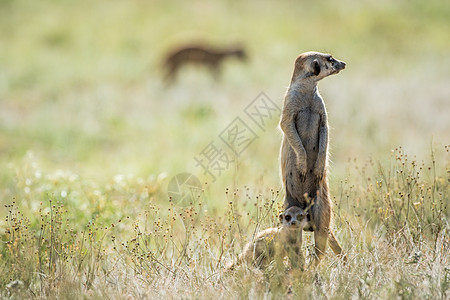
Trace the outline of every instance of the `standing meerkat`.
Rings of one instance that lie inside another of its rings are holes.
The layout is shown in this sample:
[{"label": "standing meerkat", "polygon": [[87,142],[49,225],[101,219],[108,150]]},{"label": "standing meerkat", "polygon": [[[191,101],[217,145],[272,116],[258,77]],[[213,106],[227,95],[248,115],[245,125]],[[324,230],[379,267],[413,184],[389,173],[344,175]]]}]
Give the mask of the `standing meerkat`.
[{"label": "standing meerkat", "polygon": [[227,271],[234,269],[235,265],[244,262],[248,263],[260,268],[267,267],[274,258],[278,258],[282,259],[287,255],[292,266],[296,267],[299,266],[303,268],[304,262],[304,258],[301,251],[302,237],[301,233],[304,227],[308,225],[306,212],[298,206],[292,206],[279,215],[279,219],[281,223],[281,227],[267,229],[258,233],[253,241],[247,244],[244,249],[237,262],[227,267]]},{"label": "standing meerkat", "polygon": [[331,203],[328,192],[328,184],[326,175],[328,162],[328,127],[327,114],[324,102],[318,91],[317,85],[318,81],[330,75],[338,73],[346,67],[345,62],[337,60],[330,55],[316,52],[306,52],[297,57],[291,82],[284,99],[283,108],[280,124],[283,133],[283,137],[280,154],[282,181],[286,194],[284,203],[286,210],[295,205],[307,210],[309,225],[303,230],[314,231],[316,262],[324,255],[328,239],[333,252],[338,255],[343,251],[330,228],[331,216]]}]

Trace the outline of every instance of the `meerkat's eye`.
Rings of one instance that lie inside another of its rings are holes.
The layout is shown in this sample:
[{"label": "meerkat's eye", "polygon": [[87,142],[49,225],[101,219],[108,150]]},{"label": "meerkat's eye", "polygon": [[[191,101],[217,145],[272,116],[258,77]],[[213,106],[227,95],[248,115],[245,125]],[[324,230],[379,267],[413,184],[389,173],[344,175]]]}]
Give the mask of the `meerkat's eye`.
[{"label": "meerkat's eye", "polygon": [[291,216],[290,215],[287,215],[286,214],[285,219],[288,223],[291,219]]},{"label": "meerkat's eye", "polygon": [[329,56],[328,59],[329,62],[332,62],[334,60],[332,56]]}]

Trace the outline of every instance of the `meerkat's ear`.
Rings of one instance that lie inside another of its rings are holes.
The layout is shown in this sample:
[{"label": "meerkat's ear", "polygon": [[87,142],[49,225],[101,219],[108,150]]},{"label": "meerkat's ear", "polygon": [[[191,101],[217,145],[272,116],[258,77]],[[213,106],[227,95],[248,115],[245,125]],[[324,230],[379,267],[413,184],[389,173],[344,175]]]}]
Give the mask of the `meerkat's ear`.
[{"label": "meerkat's ear", "polygon": [[279,221],[282,222],[284,218],[284,213],[280,213],[279,216]]},{"label": "meerkat's ear", "polygon": [[316,58],[313,62],[313,66],[314,74],[315,76],[319,75],[321,70],[320,65],[317,59]]}]

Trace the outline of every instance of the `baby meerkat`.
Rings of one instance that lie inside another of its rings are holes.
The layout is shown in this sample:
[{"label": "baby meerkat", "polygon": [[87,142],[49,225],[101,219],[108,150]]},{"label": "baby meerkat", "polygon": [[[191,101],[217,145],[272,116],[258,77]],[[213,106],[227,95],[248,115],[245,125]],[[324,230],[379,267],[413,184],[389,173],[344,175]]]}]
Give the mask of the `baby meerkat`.
[{"label": "baby meerkat", "polygon": [[307,210],[309,225],[304,229],[314,232],[316,259],[320,260],[325,252],[328,239],[333,252],[339,256],[342,250],[330,228],[331,218],[331,203],[329,198],[327,177],[328,153],[328,127],[327,114],[324,102],[318,91],[317,85],[318,81],[330,75],[337,74],[346,67],[345,62],[337,60],[330,55],[316,52],[307,52],[298,56],[295,62],[295,67],[290,85],[285,96],[280,124],[283,134],[283,138],[280,155],[282,181],[286,194],[284,203],[286,210],[295,205]]},{"label": "baby meerkat", "polygon": [[263,268],[268,266],[275,258],[283,260],[287,254],[290,262],[293,267],[299,267],[303,268],[304,262],[304,258],[301,251],[302,237],[302,229],[308,224],[307,219],[307,215],[305,211],[299,207],[292,206],[278,216],[281,223],[281,227],[273,228],[269,228],[257,234],[254,240],[246,245],[242,253],[239,257],[238,262],[234,263],[227,267],[228,270],[234,269],[235,265],[245,262],[259,268]]}]

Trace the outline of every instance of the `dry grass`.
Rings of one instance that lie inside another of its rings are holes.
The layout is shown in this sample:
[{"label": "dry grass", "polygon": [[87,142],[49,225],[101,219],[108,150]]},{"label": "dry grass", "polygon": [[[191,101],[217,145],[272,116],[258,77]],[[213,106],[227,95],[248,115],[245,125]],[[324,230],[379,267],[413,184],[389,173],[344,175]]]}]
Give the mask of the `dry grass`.
[{"label": "dry grass", "polygon": [[[449,164],[448,146],[445,153],[440,150],[437,164],[434,151],[430,163],[411,159],[400,149],[394,150],[389,166],[369,161],[361,169],[357,163],[352,171],[361,175],[352,177],[352,183],[343,185],[340,196],[335,198],[335,225],[337,237],[344,246],[348,259],[345,264],[330,253],[317,269],[311,267],[304,272],[273,267],[260,271],[244,265],[233,272],[224,272],[224,265],[235,259],[245,243],[250,240],[257,230],[275,225],[281,202],[278,190],[250,197],[253,191],[248,187],[243,190],[224,191],[229,203],[225,211],[211,211],[204,193],[188,207],[180,207],[170,202],[165,206],[152,203],[148,183],[138,180],[124,182],[116,180],[102,187],[90,187],[66,174],[55,180],[54,176],[40,173],[40,178],[35,178],[27,193],[37,197],[42,185],[55,192],[67,180],[71,181],[71,195],[83,194],[89,197],[74,204],[49,196],[35,208],[37,217],[25,217],[15,202],[7,206],[6,231],[1,235],[5,243],[2,249],[2,266],[5,271],[0,278],[4,297],[121,298],[218,298],[308,297],[321,298],[389,298],[396,297],[420,299],[426,298],[443,299],[449,297],[449,259],[450,255],[448,209],[445,197],[449,188],[448,176],[438,164]],[[132,216],[115,220],[116,211],[111,208],[98,208],[85,223],[76,220],[84,201],[101,204],[102,199],[113,199],[119,190],[130,203],[122,206],[122,214]],[[312,246],[311,236],[307,234],[304,244],[307,260],[311,260]]]}]

